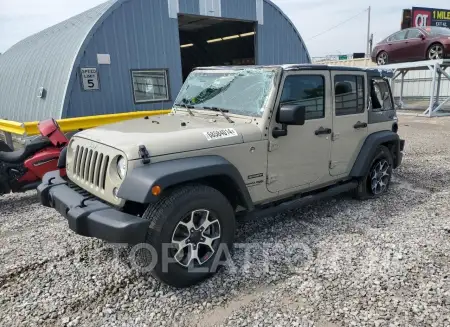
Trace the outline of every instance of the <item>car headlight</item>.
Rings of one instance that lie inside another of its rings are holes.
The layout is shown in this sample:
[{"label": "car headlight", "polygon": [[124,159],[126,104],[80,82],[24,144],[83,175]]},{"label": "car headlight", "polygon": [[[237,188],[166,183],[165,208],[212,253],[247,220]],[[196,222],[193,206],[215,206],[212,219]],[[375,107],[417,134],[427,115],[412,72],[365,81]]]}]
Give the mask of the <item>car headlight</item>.
[{"label": "car headlight", "polygon": [[127,170],[127,162],[125,158],[120,156],[117,162],[117,171],[120,178],[123,179],[125,178]]}]

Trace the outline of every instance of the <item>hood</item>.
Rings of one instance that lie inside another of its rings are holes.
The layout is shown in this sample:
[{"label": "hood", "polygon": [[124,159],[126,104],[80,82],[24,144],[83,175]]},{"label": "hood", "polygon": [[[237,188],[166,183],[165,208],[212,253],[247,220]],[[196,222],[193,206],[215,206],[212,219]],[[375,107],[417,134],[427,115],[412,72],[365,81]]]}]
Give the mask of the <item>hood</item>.
[{"label": "hood", "polygon": [[79,132],[74,136],[97,142],[117,149],[125,153],[129,160],[140,159],[138,152],[140,145],[145,145],[151,157],[169,154],[230,145],[261,140],[262,133],[259,127],[249,118],[245,119],[233,117],[234,123],[230,123],[222,117],[196,114],[196,117],[178,114],[172,115],[149,116],[148,119],[142,118],[130,120],[94,128]]}]

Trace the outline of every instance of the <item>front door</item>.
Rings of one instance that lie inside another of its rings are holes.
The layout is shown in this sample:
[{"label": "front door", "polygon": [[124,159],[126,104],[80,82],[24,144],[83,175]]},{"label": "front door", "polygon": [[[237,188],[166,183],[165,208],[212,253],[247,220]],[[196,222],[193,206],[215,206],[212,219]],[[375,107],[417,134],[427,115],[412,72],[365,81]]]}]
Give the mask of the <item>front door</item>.
[{"label": "front door", "polygon": [[275,127],[282,127],[273,118],[269,131],[268,174],[267,188],[270,192],[293,191],[298,188],[313,184],[329,174],[328,170],[331,146],[332,119],[331,112],[330,71],[306,71],[296,72],[292,71],[284,74],[275,108],[279,108],[282,104],[296,104],[306,106],[306,120],[303,126],[287,126],[287,135],[275,139],[271,134],[271,130]]},{"label": "front door", "polygon": [[404,43],[404,47],[402,51],[402,57],[412,60],[424,60],[426,51],[426,41],[421,38],[422,33],[418,28],[413,28],[408,30]]},{"label": "front door", "polygon": [[347,72],[343,71],[336,71],[331,74],[334,94],[333,99],[333,130],[330,169],[330,174],[333,176],[345,175],[349,173],[357,156],[368,133],[368,117],[366,100],[367,96],[367,91],[365,74],[362,72],[351,71]]}]

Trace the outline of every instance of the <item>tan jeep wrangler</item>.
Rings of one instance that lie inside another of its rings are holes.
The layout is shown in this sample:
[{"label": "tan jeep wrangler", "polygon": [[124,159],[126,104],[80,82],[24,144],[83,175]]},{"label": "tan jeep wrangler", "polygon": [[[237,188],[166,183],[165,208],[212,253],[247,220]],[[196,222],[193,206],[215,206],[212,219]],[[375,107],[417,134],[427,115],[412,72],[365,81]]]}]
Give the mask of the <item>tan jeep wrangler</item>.
[{"label": "tan jeep wrangler", "polygon": [[145,245],[154,250],[140,256],[144,263],[153,262],[153,275],[168,284],[178,287],[190,286],[217,271],[218,262],[223,263],[224,248],[232,250],[236,219],[242,217],[256,218],[269,215],[283,209],[293,208],[321,198],[351,191],[359,198],[376,198],[388,190],[392,172],[401,163],[404,140],[399,139],[396,113],[388,80],[391,75],[388,71],[319,65],[282,65],[272,66],[207,67],[194,70],[184,83],[170,114],[127,121],[80,132],[75,135],[61,156],[59,165],[67,169],[67,179],[61,178],[57,172],[48,173],[37,190],[42,204],[56,209],[68,220],[69,228],[78,234],[111,242]]}]

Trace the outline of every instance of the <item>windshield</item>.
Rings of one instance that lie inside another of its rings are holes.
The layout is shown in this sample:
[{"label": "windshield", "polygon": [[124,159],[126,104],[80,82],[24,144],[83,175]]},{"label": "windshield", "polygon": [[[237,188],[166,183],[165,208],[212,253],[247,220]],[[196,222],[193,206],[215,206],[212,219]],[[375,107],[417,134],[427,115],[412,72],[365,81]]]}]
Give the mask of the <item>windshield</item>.
[{"label": "windshield", "polygon": [[220,108],[229,113],[257,117],[261,117],[264,111],[265,104],[268,99],[276,71],[272,70],[252,68],[231,71],[195,71],[191,73],[183,85],[175,102],[175,107],[180,106],[186,106],[197,109],[209,109]]},{"label": "windshield", "polygon": [[446,35],[450,36],[450,30],[449,28],[441,27],[426,27],[425,29],[428,34],[432,36],[444,35],[448,36]]}]

